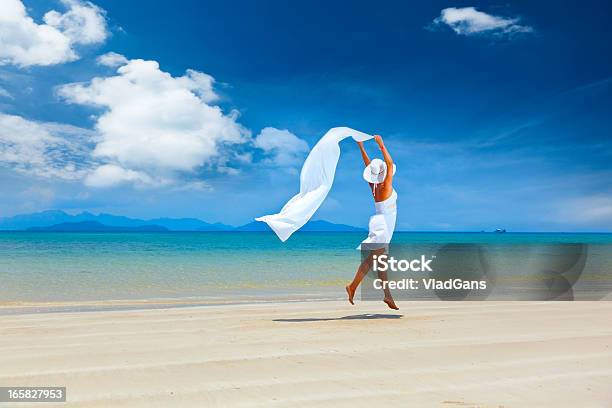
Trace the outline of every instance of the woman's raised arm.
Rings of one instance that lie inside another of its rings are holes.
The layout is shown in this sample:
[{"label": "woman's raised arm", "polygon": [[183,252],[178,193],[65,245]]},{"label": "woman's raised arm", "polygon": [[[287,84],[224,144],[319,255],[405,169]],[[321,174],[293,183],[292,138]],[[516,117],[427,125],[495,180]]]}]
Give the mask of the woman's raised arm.
[{"label": "woman's raised arm", "polygon": [[367,154],[367,153],[364,148],[363,143],[364,142],[357,142],[361,152],[362,158],[365,164],[365,166],[367,166],[369,165],[371,160],[370,159]]},{"label": "woman's raised arm", "polygon": [[380,135],[376,135],[374,138],[380,149],[383,155],[383,158],[386,164],[387,169],[386,176],[384,182],[386,184],[392,180],[393,174],[393,161],[388,151],[385,146],[382,138]]}]

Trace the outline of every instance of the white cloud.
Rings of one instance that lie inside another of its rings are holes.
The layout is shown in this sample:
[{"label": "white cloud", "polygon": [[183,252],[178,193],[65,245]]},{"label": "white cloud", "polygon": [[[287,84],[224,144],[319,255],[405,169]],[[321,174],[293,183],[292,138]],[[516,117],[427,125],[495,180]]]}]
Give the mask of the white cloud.
[{"label": "white cloud", "polygon": [[557,217],[561,222],[568,223],[574,223],[582,225],[594,225],[602,228],[608,226],[612,223],[612,195],[598,194],[600,195],[586,196],[566,201],[561,203],[561,207]]},{"label": "white cloud", "polygon": [[261,149],[270,156],[268,160],[269,163],[280,167],[291,167],[299,165],[309,149],[308,145],[306,142],[287,130],[283,130],[270,127],[265,127],[254,140],[255,147]]},{"label": "white cloud", "polygon": [[75,0],[61,0],[68,10],[64,13],[53,10],[46,13],[43,18],[45,24],[38,24],[29,16],[25,7],[21,0],[2,0],[2,11],[0,15],[0,65],[7,64],[13,64],[23,67],[37,65],[51,65],[71,61],[78,59],[78,55],[73,46],[80,44],[93,44],[103,42],[108,35],[104,11],[92,3]]},{"label": "white cloud", "polygon": [[128,59],[124,56],[120,54],[113,52],[109,52],[99,56],[96,60],[98,64],[110,67],[118,67],[124,65],[128,63]]},{"label": "white cloud", "polygon": [[19,203],[22,210],[31,211],[36,211],[42,207],[46,209],[54,201],[56,194],[53,189],[40,185],[35,185],[27,188],[18,194]]},{"label": "white cloud", "polygon": [[79,0],[62,0],[62,2],[69,10],[64,13],[60,13],[54,10],[50,11],[44,15],[44,20],[48,25],[57,29],[70,39],[73,44],[94,44],[103,42],[108,36],[105,17],[105,11],[91,2],[83,2]]},{"label": "white cloud", "polygon": [[533,28],[528,26],[518,24],[520,18],[509,18],[493,15],[480,11],[473,7],[467,7],[459,8],[451,7],[441,10],[440,16],[433,21],[434,25],[446,24],[457,34],[466,36],[483,34],[502,35],[508,35],[533,32]]},{"label": "white cloud", "polygon": [[9,99],[13,99],[13,96],[5,89],[1,87],[0,88],[0,97],[9,98]]},{"label": "white cloud", "polygon": [[196,181],[186,182],[173,188],[173,191],[212,191],[213,189],[211,185],[205,181],[198,180],[200,181]]},{"label": "white cloud", "polygon": [[88,131],[70,126],[51,123],[32,122],[19,116],[0,113],[0,165],[8,166],[19,172],[39,176],[73,180],[82,178],[86,172],[89,165],[87,143],[86,143]]},{"label": "white cloud", "polygon": [[237,122],[238,112],[225,114],[220,107],[209,104],[218,98],[213,88],[214,80],[210,75],[188,69],[184,76],[174,77],[160,69],[157,61],[131,60],[117,70],[117,75],[106,77],[97,77],[86,83],[69,84],[58,88],[58,94],[71,103],[100,107],[104,111],[97,117],[96,128],[100,138],[94,149],[93,156],[105,164],[116,166],[97,171],[88,179],[90,184],[111,185],[113,178],[117,183],[130,182],[141,182],[164,183],[183,172],[193,172],[203,165],[211,166],[225,156],[224,151],[229,146],[250,141],[250,132]]},{"label": "white cloud", "polygon": [[92,187],[110,187],[116,185],[127,183],[152,184],[153,181],[147,174],[140,172],[123,168],[117,165],[111,164],[106,164],[98,167],[85,177],[85,184]]}]

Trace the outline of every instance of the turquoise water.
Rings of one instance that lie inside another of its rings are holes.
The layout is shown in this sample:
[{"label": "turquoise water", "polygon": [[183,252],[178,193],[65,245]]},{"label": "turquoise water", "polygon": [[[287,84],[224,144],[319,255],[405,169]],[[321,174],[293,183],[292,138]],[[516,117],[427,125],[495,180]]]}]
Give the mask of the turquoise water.
[{"label": "turquoise water", "polygon": [[[364,237],[365,233],[296,233],[287,243],[281,243],[272,233],[219,233],[197,232],[141,233],[56,233],[0,232],[0,302],[174,298],[224,296],[233,294],[296,293],[300,291],[316,293],[338,293],[344,283],[351,279],[360,260],[360,253],[355,249]],[[393,243],[569,243],[612,244],[612,234],[418,233],[395,233]]]}]

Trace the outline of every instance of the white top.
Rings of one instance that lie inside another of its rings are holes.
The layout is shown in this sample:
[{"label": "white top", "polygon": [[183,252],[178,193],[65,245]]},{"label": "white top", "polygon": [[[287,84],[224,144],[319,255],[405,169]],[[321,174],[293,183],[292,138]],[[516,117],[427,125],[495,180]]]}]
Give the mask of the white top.
[{"label": "white top", "polygon": [[383,214],[392,212],[396,212],[397,208],[396,201],[397,203],[397,194],[395,190],[393,190],[391,195],[386,199],[380,202],[375,202],[375,208],[376,214]]}]

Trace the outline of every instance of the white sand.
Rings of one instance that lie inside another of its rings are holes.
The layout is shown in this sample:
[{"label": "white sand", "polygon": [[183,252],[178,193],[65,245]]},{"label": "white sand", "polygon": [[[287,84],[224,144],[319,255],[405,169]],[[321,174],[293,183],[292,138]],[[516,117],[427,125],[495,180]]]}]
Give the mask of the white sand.
[{"label": "white sand", "polygon": [[[612,302],[518,302],[498,303],[402,302],[398,314],[384,308],[382,303],[364,302],[353,307],[343,302],[303,302],[147,310],[33,314],[0,316],[0,386],[67,386],[68,402],[60,406],[117,407],[249,407],[384,407],[612,407]],[[57,404],[33,404],[38,408]]]}]

